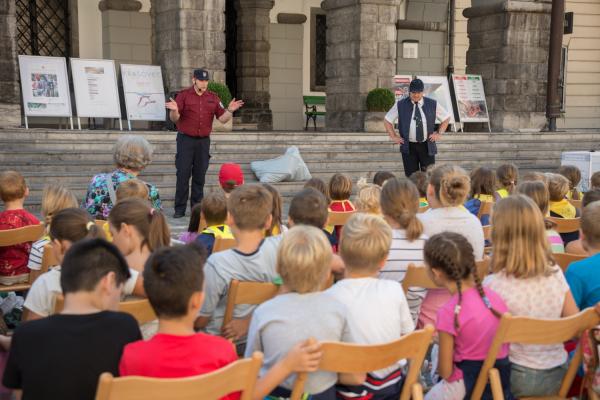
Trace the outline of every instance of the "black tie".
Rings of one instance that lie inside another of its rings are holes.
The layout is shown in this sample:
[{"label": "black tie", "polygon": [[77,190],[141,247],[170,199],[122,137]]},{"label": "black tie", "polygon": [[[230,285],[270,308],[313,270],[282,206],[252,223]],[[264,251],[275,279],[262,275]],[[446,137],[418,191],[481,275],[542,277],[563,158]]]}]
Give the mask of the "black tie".
[{"label": "black tie", "polygon": [[414,116],[416,132],[416,141],[418,142],[422,142],[424,141],[424,137],[423,124],[421,113],[417,103],[414,103]]}]

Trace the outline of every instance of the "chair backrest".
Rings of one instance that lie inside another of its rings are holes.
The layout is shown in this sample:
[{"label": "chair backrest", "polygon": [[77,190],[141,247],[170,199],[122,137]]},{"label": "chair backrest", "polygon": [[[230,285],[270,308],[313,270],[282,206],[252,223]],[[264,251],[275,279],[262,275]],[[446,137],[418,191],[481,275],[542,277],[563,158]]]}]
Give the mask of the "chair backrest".
[{"label": "chair backrest", "polygon": [[[51,266],[55,266],[59,264],[58,260],[56,259],[54,251],[51,244],[46,244],[43,249],[43,253],[41,265],[40,270],[38,276],[48,271]],[[36,279],[32,279],[30,283],[32,284]]]},{"label": "chair backrest", "polygon": [[324,96],[303,96],[303,100],[306,106],[307,105],[325,105],[326,103],[326,97]]},{"label": "chair backrest", "polygon": [[244,282],[236,280],[232,280],[229,287],[226,307],[223,319],[223,326],[227,325],[233,318],[233,313],[235,306],[240,304],[257,305],[262,303],[274,297],[279,292],[279,286],[269,282]]},{"label": "chair backrest", "polygon": [[[600,316],[593,308],[589,308],[573,316],[556,320],[540,319],[513,316],[507,313],[502,316],[496,334],[480,372],[471,396],[472,400],[481,398],[498,353],[503,343],[538,344],[555,344],[562,343],[580,335],[586,329],[592,328],[600,323]],[[570,364],[561,386],[558,397],[565,398],[581,361],[581,350],[579,346]]]},{"label": "chair backrest", "polygon": [[555,223],[556,226],[555,230],[559,233],[569,233],[578,231],[580,227],[580,218],[566,218],[548,217],[547,219]]},{"label": "chair backrest", "polygon": [[39,240],[43,236],[45,228],[43,224],[38,224],[36,225],[31,225],[20,228],[5,230],[0,231],[0,247],[10,246],[28,242],[33,242]]},{"label": "chair backrest", "polygon": [[251,358],[242,359],[216,371],[199,376],[184,378],[151,378],[135,376],[115,378],[109,373],[103,373],[100,377],[95,399],[100,400],[160,400],[164,399],[177,400],[216,400],[234,392],[241,392],[240,400],[248,400],[252,399],[254,389],[262,362],[263,357],[260,352],[255,352]]},{"label": "chair backrest", "polygon": [[354,215],[355,211],[343,212],[337,212],[329,211],[327,225],[334,226],[341,226],[345,225],[349,218],[353,215]]},{"label": "chair backrest", "polygon": [[562,270],[565,273],[569,265],[573,262],[582,260],[588,257],[588,256],[576,254],[564,253],[553,253],[554,260],[555,260]]},{"label": "chair backrest", "polygon": [[482,216],[487,215],[491,215],[494,204],[494,202],[482,201],[477,215],[477,216],[480,220]]},{"label": "chair backrest", "polygon": [[[118,311],[132,315],[140,325],[153,321],[157,319],[156,315],[150,304],[148,299],[134,299],[120,302],[119,304]],[[64,295],[58,295],[55,300],[54,313],[60,313],[64,307]]]},{"label": "chair backrest", "polygon": [[[402,282],[402,286],[405,293],[406,293],[410,287],[418,287],[426,289],[433,289],[440,288],[430,279],[426,266],[417,266],[413,264],[409,264],[407,271]],[[490,273],[490,258],[487,257],[482,260],[476,262],[478,274],[481,280]]]},{"label": "chair backrest", "polygon": [[423,206],[419,207],[418,212],[419,213],[423,213],[427,211],[430,207],[427,205],[428,206]]},{"label": "chair backrest", "polygon": [[234,247],[235,247],[236,243],[235,239],[225,238],[220,238],[216,237],[215,240],[213,247],[213,251],[212,252],[214,253],[230,249]]},{"label": "chair backrest", "polygon": [[582,209],[582,200],[577,200],[569,199],[570,204],[571,204],[576,208],[580,210]]},{"label": "chair backrest", "polygon": [[[364,345],[334,342],[324,342],[320,344],[323,355],[319,365],[320,370],[330,371],[340,373],[361,373],[374,371],[388,367],[403,359],[407,359],[411,362],[405,379],[400,399],[406,400],[410,398],[412,387],[417,381],[420,369],[432,339],[434,328],[428,324],[424,329],[415,331],[395,341],[378,345]],[[291,396],[292,400],[299,399],[304,389],[304,384],[295,385]],[[306,378],[306,373],[300,373],[296,379],[303,383]]]}]

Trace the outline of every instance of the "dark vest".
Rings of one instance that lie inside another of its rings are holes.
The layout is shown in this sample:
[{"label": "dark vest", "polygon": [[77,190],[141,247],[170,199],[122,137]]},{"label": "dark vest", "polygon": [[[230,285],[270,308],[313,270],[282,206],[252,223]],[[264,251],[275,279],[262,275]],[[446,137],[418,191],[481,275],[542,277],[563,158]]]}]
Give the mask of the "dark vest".
[{"label": "dark vest", "polygon": [[[399,132],[404,141],[400,148],[401,153],[409,154],[409,132],[413,109],[413,104],[409,96],[397,102],[398,112],[398,126]],[[427,139],[433,133],[435,123],[437,102],[434,100],[423,96],[424,103],[422,109],[425,116],[427,127]],[[432,156],[437,153],[437,148],[436,143],[427,140],[428,150],[429,155]]]}]

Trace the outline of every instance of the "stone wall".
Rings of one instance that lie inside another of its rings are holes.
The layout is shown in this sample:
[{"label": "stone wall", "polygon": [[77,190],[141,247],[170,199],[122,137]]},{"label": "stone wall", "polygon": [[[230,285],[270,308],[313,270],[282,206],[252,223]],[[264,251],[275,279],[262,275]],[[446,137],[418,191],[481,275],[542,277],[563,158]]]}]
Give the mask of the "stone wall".
[{"label": "stone wall", "polygon": [[270,103],[273,114],[273,130],[300,130],[304,128],[303,114],[302,61],[303,31],[303,24],[278,24],[272,23],[270,29],[270,40],[271,48],[269,54],[270,76]]},{"label": "stone wall", "polygon": [[128,64],[151,64],[152,60],[151,39],[151,21],[150,14],[136,11],[107,10],[102,12],[102,40],[103,58],[115,60],[117,64],[123,63]]},{"label": "stone wall", "polygon": [[15,14],[16,8],[14,0],[0,0],[0,127],[18,126],[21,122],[20,92],[18,74],[18,70],[16,42],[15,38],[16,32],[16,19]]}]

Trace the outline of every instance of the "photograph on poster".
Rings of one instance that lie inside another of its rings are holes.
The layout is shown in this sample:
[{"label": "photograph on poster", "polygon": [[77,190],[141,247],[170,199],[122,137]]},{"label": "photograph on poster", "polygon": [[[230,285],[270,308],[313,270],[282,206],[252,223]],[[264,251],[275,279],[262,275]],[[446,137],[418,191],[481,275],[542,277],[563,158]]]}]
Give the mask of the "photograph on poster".
[{"label": "photograph on poster", "polygon": [[409,89],[410,83],[413,77],[409,75],[395,75],[393,79],[393,87],[392,89],[395,95],[396,101],[398,101],[405,97],[409,96]]},{"label": "photograph on poster", "polygon": [[57,89],[57,74],[47,74],[31,73],[31,85],[33,97],[60,97]]},{"label": "photograph on poster", "polygon": [[121,118],[120,104],[119,99],[115,65],[113,60],[86,59],[70,58],[74,88],[77,113],[77,117]]},{"label": "photograph on poster", "polygon": [[161,71],[160,66],[138,65],[121,64],[121,70],[128,120],[164,121],[166,117],[166,111],[164,105],[165,101],[165,97]]},{"label": "photograph on poster", "polygon": [[452,78],[458,111],[459,118],[461,122],[486,122],[489,120],[484,91],[482,77],[478,75],[459,75],[453,74]]},{"label": "photograph on poster", "polygon": [[[443,76],[418,76],[418,78],[422,80],[424,84],[424,96],[428,97],[439,102],[441,106],[451,114],[450,120],[450,124],[455,124],[453,107],[447,78]],[[436,124],[443,121],[436,120]]]}]

